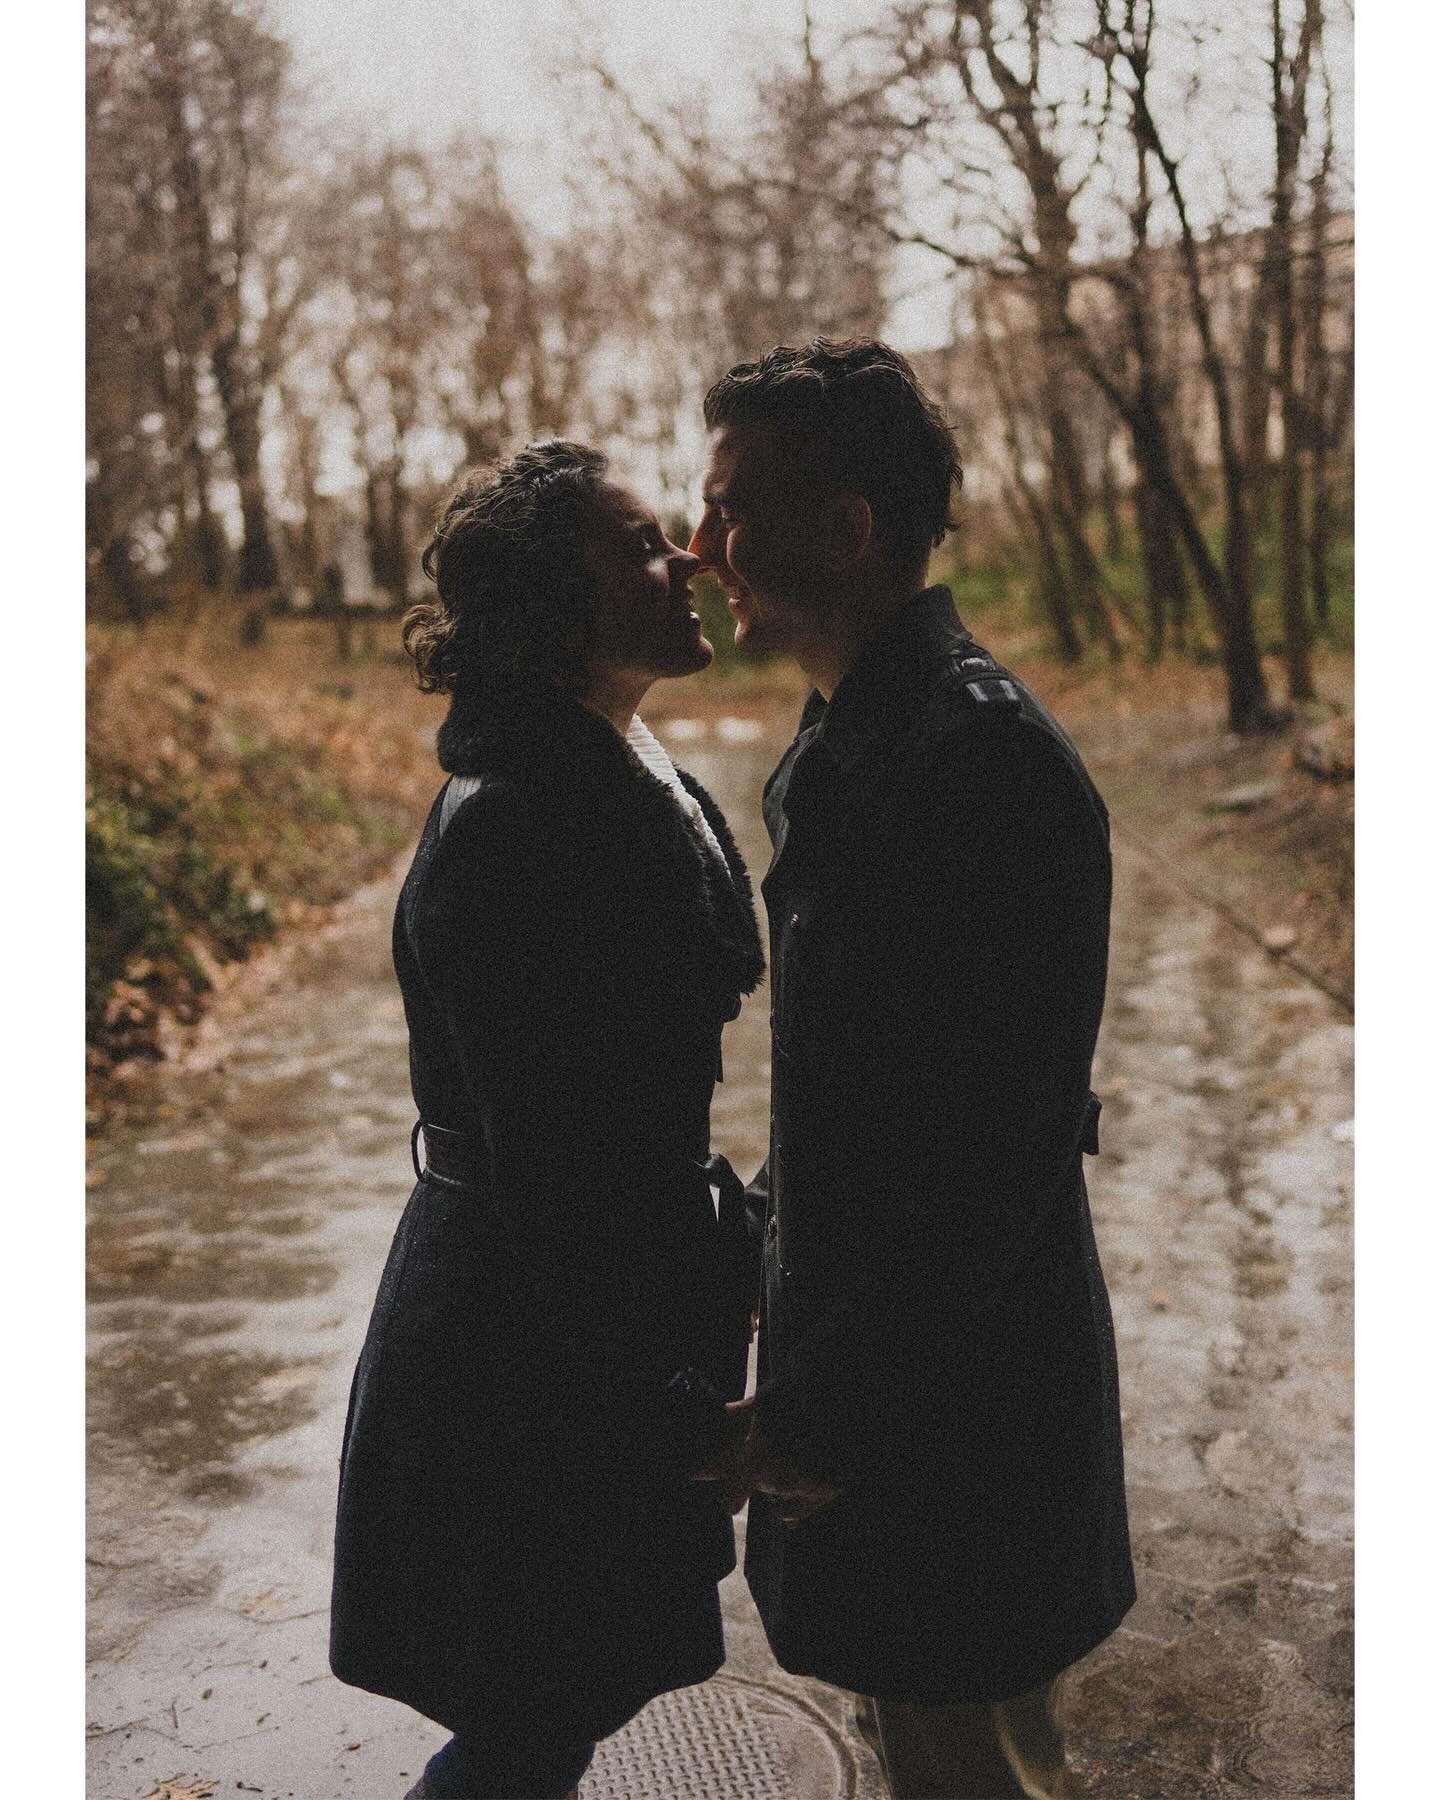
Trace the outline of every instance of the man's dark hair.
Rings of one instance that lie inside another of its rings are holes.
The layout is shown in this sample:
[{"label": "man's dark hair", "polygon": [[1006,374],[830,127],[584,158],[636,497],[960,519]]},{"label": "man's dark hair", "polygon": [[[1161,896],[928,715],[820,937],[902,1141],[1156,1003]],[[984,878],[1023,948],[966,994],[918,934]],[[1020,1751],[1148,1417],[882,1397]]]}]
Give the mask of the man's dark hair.
[{"label": "man's dark hair", "polygon": [[776,346],[757,361],[738,364],[711,387],[703,404],[707,429],[729,425],[762,427],[770,434],[787,467],[823,492],[855,491],[863,495],[872,509],[878,542],[894,567],[907,573],[922,567],[929,552],[953,526],[950,500],[962,477],[954,436],[940,409],[925,393],[905,357],[877,340],[817,338],[803,348]]},{"label": "man's dark hair", "polygon": [[526,447],[493,469],[470,471],[445,503],[421,560],[424,571],[436,584],[438,600],[413,606],[402,621],[402,638],[421,691],[451,693],[459,686],[498,692],[536,681],[552,683],[577,696],[584,691],[590,627],[590,582],[582,554],[596,513],[596,492],[609,466],[603,454],[573,442],[552,440]]}]

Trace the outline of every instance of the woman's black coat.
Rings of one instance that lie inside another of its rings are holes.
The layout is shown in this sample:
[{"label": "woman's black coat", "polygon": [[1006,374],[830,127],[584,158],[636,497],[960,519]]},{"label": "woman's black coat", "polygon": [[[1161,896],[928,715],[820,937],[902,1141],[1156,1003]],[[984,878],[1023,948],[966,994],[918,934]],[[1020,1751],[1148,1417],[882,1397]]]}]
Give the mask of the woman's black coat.
[{"label": "woman's black coat", "polygon": [[709,1677],[724,1659],[715,1583],[734,1565],[732,1527],[710,1484],[692,1483],[671,1378],[686,1367],[714,1372],[716,1218],[702,1173],[721,1030],[763,971],[746,871],[716,807],[687,777],[730,863],[728,879],[661,783],[644,770],[609,723],[554,695],[488,725],[457,703],[439,737],[443,767],[485,778],[440,831],[442,800],[433,807],[398,907],[393,948],[410,1031],[412,1087],[423,1120],[465,1134],[479,1149],[478,1179],[466,1192],[422,1177],[401,1218],[356,1373],[341,1462],[330,1660],[340,1679],[401,1700],[454,1729],[488,1718],[586,1737],[613,1731],[656,1693]]}]

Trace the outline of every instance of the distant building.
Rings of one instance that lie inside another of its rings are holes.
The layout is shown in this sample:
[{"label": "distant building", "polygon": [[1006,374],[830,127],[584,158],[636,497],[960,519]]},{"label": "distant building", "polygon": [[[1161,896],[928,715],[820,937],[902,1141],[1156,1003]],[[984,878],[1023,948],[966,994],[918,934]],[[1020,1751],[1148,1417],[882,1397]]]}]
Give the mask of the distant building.
[{"label": "distant building", "polygon": [[[1018,438],[1027,480],[1042,482],[1048,467],[1042,410],[1050,364],[1040,332],[1032,282],[1015,276],[982,275],[973,311],[985,316],[1005,395],[991,378],[971,327],[943,347],[910,355],[924,385],[947,407],[962,448],[967,500],[982,508],[998,505],[1014,487],[1015,461],[1009,433]],[[1214,339],[1230,375],[1237,430],[1251,454],[1273,455],[1279,447],[1280,415],[1274,376],[1276,351],[1273,312],[1257,313],[1256,294],[1266,275],[1267,233],[1259,229],[1209,237],[1198,244]],[[1146,268],[1150,319],[1177,449],[1192,477],[1218,467],[1220,436],[1179,245],[1168,241],[1151,249]],[[1353,374],[1354,213],[1343,212],[1330,219],[1326,234],[1320,343],[1329,394],[1342,399]],[[1111,479],[1128,488],[1136,479],[1125,428],[1096,386],[1062,356],[1065,403],[1093,489]],[[1125,383],[1130,355],[1115,277],[1126,265],[1097,263],[1078,278],[1070,297],[1071,314]],[[1294,278],[1298,309],[1314,309],[1309,226],[1302,219],[1295,231]],[[1342,464],[1352,453],[1347,407],[1341,407],[1344,429],[1334,454]],[[1302,384],[1313,337],[1301,328]]]}]

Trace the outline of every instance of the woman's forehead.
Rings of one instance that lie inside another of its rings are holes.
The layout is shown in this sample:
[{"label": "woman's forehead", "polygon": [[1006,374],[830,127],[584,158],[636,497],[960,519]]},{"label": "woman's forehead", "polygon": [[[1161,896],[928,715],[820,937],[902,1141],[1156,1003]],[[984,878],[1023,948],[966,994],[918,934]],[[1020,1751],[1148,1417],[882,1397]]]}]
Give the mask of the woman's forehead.
[{"label": "woman's forehead", "polygon": [[617,483],[603,482],[597,485],[597,496],[603,516],[623,527],[654,524],[658,521],[655,512],[631,490]]}]

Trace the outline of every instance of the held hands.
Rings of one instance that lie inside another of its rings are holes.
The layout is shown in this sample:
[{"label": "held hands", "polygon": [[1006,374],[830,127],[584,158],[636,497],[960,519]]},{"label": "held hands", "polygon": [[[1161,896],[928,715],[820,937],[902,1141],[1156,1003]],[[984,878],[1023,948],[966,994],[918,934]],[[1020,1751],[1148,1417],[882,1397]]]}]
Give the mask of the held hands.
[{"label": "held hands", "polygon": [[723,1451],[697,1473],[693,1479],[718,1482],[722,1500],[732,1514],[737,1513],[752,1492],[760,1492],[775,1501],[784,1524],[793,1525],[811,1516],[836,1499],[841,1490],[827,1481],[805,1474],[769,1447],[754,1416],[754,1396],[725,1405],[731,1435]]}]

